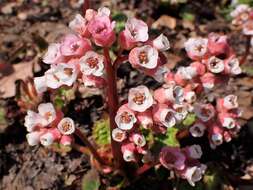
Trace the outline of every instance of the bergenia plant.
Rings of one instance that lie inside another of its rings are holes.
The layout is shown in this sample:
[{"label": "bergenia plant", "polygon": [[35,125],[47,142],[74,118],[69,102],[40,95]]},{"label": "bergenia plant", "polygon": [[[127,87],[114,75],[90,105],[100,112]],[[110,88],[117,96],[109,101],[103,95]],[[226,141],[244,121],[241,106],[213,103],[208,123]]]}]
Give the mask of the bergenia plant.
[{"label": "bergenia plant", "polygon": [[246,41],[245,46],[246,46],[244,55],[241,60],[241,64],[244,63],[250,51],[250,47],[253,46],[253,8],[246,4],[239,4],[238,6],[237,4],[235,8],[230,14],[232,18],[232,24],[237,30],[241,30],[243,34],[246,38]]},{"label": "bergenia plant", "polygon": [[[209,95],[212,90],[226,84],[230,76],[241,74],[240,63],[228,42],[226,36],[213,33],[209,34],[207,38],[201,37],[191,38],[184,43],[187,56],[192,60],[189,65],[180,67],[174,72],[166,66],[167,60],[164,52],[169,50],[171,45],[166,36],[162,34],[155,38],[150,37],[148,31],[148,25],[142,20],[135,18],[128,18],[124,29],[118,33],[115,32],[115,22],[111,18],[109,8],[103,7],[97,10],[87,9],[84,15],[76,15],[69,25],[72,31],[57,42],[50,44],[43,58],[43,62],[51,66],[42,76],[34,78],[34,82],[37,93],[41,96],[45,93],[52,92],[61,87],[71,87],[78,83],[86,87],[94,87],[104,89],[106,94],[105,99],[109,113],[111,145],[109,150],[112,155],[112,162],[97,150],[97,145],[89,141],[80,128],[75,126],[75,121],[68,117],[64,116],[63,111],[50,103],[40,103],[37,110],[28,110],[24,124],[28,131],[27,138],[28,143],[32,146],[39,144],[49,146],[56,142],[66,146],[72,146],[81,151],[86,149],[75,142],[75,136],[80,138],[92,154],[94,166],[98,168],[100,172],[109,173],[113,171],[119,171],[124,176],[132,175],[137,177],[152,167],[163,167],[174,172],[178,178],[186,179],[192,186],[201,180],[207,166],[199,160],[205,152],[201,150],[201,146],[196,144],[180,148],[180,139],[191,136],[195,138],[206,136],[211,148],[215,149],[224,142],[228,142],[236,135],[240,128],[238,121],[240,114],[236,95],[226,94],[211,101]],[[150,86],[140,85],[130,89],[126,100],[119,102],[117,90],[117,70],[120,64],[128,61],[139,72],[154,78],[160,87],[152,91]],[[244,9],[248,15],[243,15],[241,10],[233,14],[238,22],[245,24],[244,32],[250,35],[250,27],[243,18],[247,16],[247,22],[251,22],[251,13],[248,9]],[[162,142],[161,137],[165,139],[173,134],[174,139],[179,140],[178,144]],[[110,51],[116,53],[116,57],[112,58]],[[194,119],[188,124],[189,117]],[[127,167],[132,164],[136,167]],[[176,133],[171,132],[176,129]]]}]

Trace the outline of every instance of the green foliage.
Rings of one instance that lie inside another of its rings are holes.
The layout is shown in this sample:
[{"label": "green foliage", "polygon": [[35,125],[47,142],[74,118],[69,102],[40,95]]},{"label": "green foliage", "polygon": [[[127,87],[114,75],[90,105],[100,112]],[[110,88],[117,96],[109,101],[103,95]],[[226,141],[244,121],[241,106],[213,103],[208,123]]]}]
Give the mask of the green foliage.
[{"label": "green foliage", "polygon": [[170,127],[172,128],[168,128],[165,134],[160,134],[155,137],[155,141],[159,143],[159,144],[175,147],[179,147],[180,145],[176,137],[176,135],[179,129],[174,127]]},{"label": "green foliage", "polygon": [[181,16],[183,20],[187,20],[193,22],[195,19],[195,15],[193,13],[189,12],[183,12],[185,11],[181,12],[180,16]]},{"label": "green foliage", "polygon": [[98,190],[101,184],[100,182],[100,178],[98,172],[94,169],[89,170],[83,177],[82,182],[82,190]]},{"label": "green foliage", "polygon": [[243,73],[244,73],[250,76],[253,76],[253,67],[252,66],[248,66],[242,65],[244,66],[241,66]]},{"label": "green foliage", "polygon": [[192,125],[196,120],[196,115],[193,113],[189,113],[185,119],[183,120],[182,124],[186,127],[188,127]]},{"label": "green foliage", "polygon": [[92,129],[92,136],[96,143],[100,146],[102,146],[110,144],[111,139],[110,134],[110,125],[109,118],[105,118],[107,119],[102,119],[95,122]]},{"label": "green foliage", "polygon": [[62,109],[69,101],[74,99],[75,97],[75,92],[71,87],[70,89],[68,88],[62,87],[58,89],[55,96],[54,97],[54,103],[57,108]]},{"label": "green foliage", "polygon": [[117,33],[121,31],[125,28],[125,24],[127,20],[127,16],[121,12],[114,12],[112,16],[112,20],[116,21],[116,24],[115,29]]},{"label": "green foliage", "polygon": [[251,0],[238,0],[238,4],[247,4],[251,6],[253,6],[253,1]]},{"label": "green foliage", "polygon": [[154,138],[153,133],[151,130],[152,129],[146,129],[142,127],[141,130],[141,131],[145,138],[149,147],[151,147],[152,146],[154,142]]},{"label": "green foliage", "polygon": [[62,155],[63,156],[64,156],[69,152],[72,150],[71,146],[66,146],[59,143],[53,143],[50,147],[53,151],[58,153]]}]

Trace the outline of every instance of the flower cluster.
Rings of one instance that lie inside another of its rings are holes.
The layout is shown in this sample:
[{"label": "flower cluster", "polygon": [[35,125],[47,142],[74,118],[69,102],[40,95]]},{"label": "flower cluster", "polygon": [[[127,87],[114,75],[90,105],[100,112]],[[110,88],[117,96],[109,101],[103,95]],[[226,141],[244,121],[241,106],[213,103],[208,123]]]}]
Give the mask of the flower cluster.
[{"label": "flower cluster", "polygon": [[202,156],[202,151],[200,146],[198,145],[193,145],[181,149],[177,147],[166,147],[162,148],[160,155],[160,163],[166,168],[171,170],[172,169],[175,171],[176,175],[188,181],[190,185],[195,186],[195,182],[197,182],[201,180],[203,175],[204,174],[207,167],[203,164],[199,163],[198,159]]},{"label": "flower cluster", "polygon": [[107,8],[101,8],[97,11],[91,9],[87,10],[84,18],[79,14],[70,22],[69,26],[73,31],[73,33],[67,35],[62,38],[59,43],[54,43],[50,44],[46,53],[42,61],[51,66],[49,70],[45,72],[44,76],[34,78],[35,87],[39,93],[45,92],[48,88],[55,89],[61,86],[72,86],[75,81],[79,78],[82,80],[85,86],[93,86],[100,87],[105,84],[104,73],[104,57],[92,50],[92,41],[96,46],[110,47],[115,40],[115,32],[113,31],[115,23],[110,20],[110,10]]},{"label": "flower cluster", "polygon": [[[248,36],[252,36],[253,34],[253,9],[247,5],[245,4],[240,4],[236,6],[235,10],[233,10],[230,14],[233,19],[232,22],[233,25],[242,30],[243,34]],[[253,45],[253,38],[251,38],[251,45]]]},{"label": "flower cluster", "polygon": [[54,142],[58,142],[63,145],[69,145],[72,143],[73,139],[72,134],[73,134],[75,130],[75,126],[74,122],[71,118],[67,117],[63,117],[63,113],[59,110],[55,110],[54,106],[50,103],[41,103],[38,107],[38,113],[35,112],[31,110],[28,110],[25,118],[25,122],[24,124],[28,132],[27,136],[26,134],[27,140],[29,145],[34,146],[39,144],[39,143],[43,145],[44,146],[48,146],[54,143]]}]

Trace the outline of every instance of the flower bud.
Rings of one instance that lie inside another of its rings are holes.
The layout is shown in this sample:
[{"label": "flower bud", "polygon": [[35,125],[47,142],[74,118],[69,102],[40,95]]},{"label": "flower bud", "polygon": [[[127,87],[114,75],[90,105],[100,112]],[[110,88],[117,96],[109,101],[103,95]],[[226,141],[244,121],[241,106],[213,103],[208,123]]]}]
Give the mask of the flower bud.
[{"label": "flower bud", "polygon": [[139,122],[142,126],[143,127],[146,129],[147,129],[153,126],[153,122],[152,113],[150,110],[146,110],[148,111],[138,113],[137,116],[137,118]]},{"label": "flower bud", "polygon": [[40,141],[40,136],[44,133],[39,131],[33,131],[35,132],[31,132],[26,135],[26,138],[29,145],[32,146],[38,145]]},{"label": "flower bud", "polygon": [[61,138],[61,134],[59,130],[56,128],[52,128],[53,129],[49,129],[47,132],[40,136],[40,143],[44,146],[49,146]]},{"label": "flower bud", "polygon": [[131,137],[135,145],[142,147],[146,145],[146,140],[144,136],[140,134],[136,133],[133,133]]},{"label": "flower bud", "polygon": [[38,111],[41,116],[46,120],[46,122],[45,126],[53,122],[56,118],[56,112],[52,103],[41,103],[38,107]]},{"label": "flower bud", "polygon": [[190,146],[185,148],[186,150],[187,155],[191,158],[196,159],[200,159],[203,153],[200,145],[192,145]]},{"label": "flower bud", "polygon": [[34,85],[36,90],[38,94],[40,94],[46,91],[47,90],[47,86],[46,77],[44,76],[40,76],[42,77],[35,77],[34,80]]},{"label": "flower bud", "polygon": [[89,37],[90,34],[87,28],[87,23],[88,23],[86,19],[84,18],[79,14],[77,14],[73,20],[69,23],[69,28],[70,28],[74,31],[81,35],[83,37]]},{"label": "flower bud", "polygon": [[217,55],[226,54],[229,48],[229,46],[227,40],[227,36],[223,35],[221,35],[214,33],[212,33],[208,35],[208,48],[209,52],[213,55]]},{"label": "flower bud", "polygon": [[192,126],[191,126],[189,130],[190,134],[194,137],[202,137],[204,135],[206,128],[206,127],[203,123],[199,122],[197,122]]},{"label": "flower bud", "polygon": [[195,104],[194,107],[194,112],[197,116],[200,119],[204,122],[207,122],[208,121],[215,116],[215,111],[214,107],[210,104]]},{"label": "flower bud", "polygon": [[125,143],[127,144],[123,144],[121,147],[121,150],[123,154],[123,159],[127,162],[135,162],[136,160],[135,153],[136,149],[134,144],[132,143]]},{"label": "flower bud", "polygon": [[168,128],[171,127],[173,127],[176,123],[175,113],[174,110],[167,108],[169,107],[165,104],[158,104],[154,106],[153,111],[153,117],[154,121],[163,125]]},{"label": "flower bud", "polygon": [[73,141],[73,137],[69,135],[63,135],[60,140],[60,144],[61,144],[65,146],[70,146],[71,145]]},{"label": "flower bud", "polygon": [[157,50],[164,51],[168,50],[170,48],[170,44],[168,38],[163,34],[159,35],[156,39],[153,40],[153,45]]}]

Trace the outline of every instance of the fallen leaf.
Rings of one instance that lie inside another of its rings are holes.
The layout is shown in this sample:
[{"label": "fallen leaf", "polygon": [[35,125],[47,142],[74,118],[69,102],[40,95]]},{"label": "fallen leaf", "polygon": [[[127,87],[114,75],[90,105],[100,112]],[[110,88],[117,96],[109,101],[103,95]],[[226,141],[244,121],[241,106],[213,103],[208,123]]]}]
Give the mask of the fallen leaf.
[{"label": "fallen leaf", "polygon": [[241,108],[241,106],[244,107],[250,106],[252,102],[252,96],[251,92],[245,91],[241,91],[241,90],[237,92],[236,93],[237,97],[238,95],[238,102],[240,106]]},{"label": "fallen leaf", "polygon": [[170,53],[166,53],[165,55],[167,59],[166,67],[170,69],[174,69],[177,64],[181,61],[182,61],[182,58],[180,56]]},{"label": "fallen leaf", "polygon": [[30,76],[31,77],[33,76],[32,67],[33,69],[33,64],[34,60],[27,62],[25,62],[13,65],[13,71],[10,75],[4,76],[4,77],[0,79],[0,97],[2,98],[6,98],[14,96],[16,92],[15,89],[15,81],[19,80],[20,79],[24,80],[28,77]]},{"label": "fallen leaf", "polygon": [[88,171],[84,176],[82,180],[82,190],[98,190],[100,185],[100,178],[98,172],[94,169],[92,169]]},{"label": "fallen leaf", "polygon": [[247,120],[248,120],[252,118],[253,118],[253,107],[249,106],[250,107],[242,107],[242,114],[241,118]]},{"label": "fallen leaf", "polygon": [[167,27],[171,29],[175,29],[177,23],[175,18],[167,15],[162,15],[161,17],[152,24],[152,28],[157,29],[161,28],[162,27]]}]

